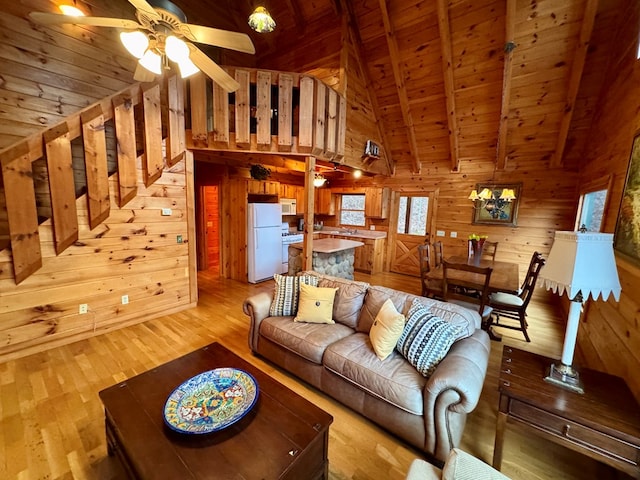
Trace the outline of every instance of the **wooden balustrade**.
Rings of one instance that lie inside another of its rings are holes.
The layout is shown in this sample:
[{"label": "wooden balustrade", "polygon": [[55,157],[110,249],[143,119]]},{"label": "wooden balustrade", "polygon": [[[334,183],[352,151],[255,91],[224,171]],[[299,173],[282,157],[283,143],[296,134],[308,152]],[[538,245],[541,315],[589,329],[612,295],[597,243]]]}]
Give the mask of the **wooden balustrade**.
[{"label": "wooden balustrade", "polygon": [[[191,125],[186,135],[188,148],[307,156],[311,154],[322,159],[339,162],[344,158],[346,123],[346,98],[316,78],[302,74],[227,67],[227,72],[239,82],[240,88],[230,95],[216,84],[208,81],[204,75],[198,74],[190,78],[190,95],[188,107]],[[207,96],[207,89],[211,89],[211,94]]]},{"label": "wooden balustrade", "polygon": [[[165,167],[172,167],[182,159],[185,151],[185,138],[183,84],[179,77],[173,76],[166,79],[165,89],[158,84],[136,85],[89,107],[50,128],[23,140],[17,144],[0,152],[0,160],[8,224],[8,242],[11,246],[15,280],[18,284],[42,266],[37,198],[34,186],[32,163],[44,157],[47,165],[47,179],[45,186],[50,194],[52,219],[56,254],[60,254],[78,239],[78,221],[76,209],[76,190],[74,180],[74,161],[71,144],[77,138],[83,143],[83,169],[86,176],[87,202],[90,228],[93,229],[109,217],[110,204],[107,160],[108,156],[105,121],[113,121],[117,146],[117,168],[119,184],[118,204],[121,208],[137,195],[136,163],[141,162],[145,186],[149,186],[160,178]],[[163,150],[162,117],[167,117],[166,159]],[[141,128],[138,137],[143,137],[143,151],[137,152],[136,127]],[[141,110],[141,118],[134,119],[134,110],[138,105]],[[169,111],[162,116],[163,107]]]}]

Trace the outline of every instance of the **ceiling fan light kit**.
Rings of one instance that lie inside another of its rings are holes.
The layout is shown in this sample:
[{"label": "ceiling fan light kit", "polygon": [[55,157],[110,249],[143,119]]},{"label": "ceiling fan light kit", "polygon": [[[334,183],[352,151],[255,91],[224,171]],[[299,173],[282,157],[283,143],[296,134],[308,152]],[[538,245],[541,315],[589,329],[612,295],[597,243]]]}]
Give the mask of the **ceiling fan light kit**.
[{"label": "ceiling fan light kit", "polygon": [[[58,14],[39,12],[31,12],[30,17],[41,24],[71,24],[118,28],[126,30],[120,34],[121,41],[129,53],[138,59],[138,65],[144,68],[136,68],[134,79],[138,81],[153,81],[152,73],[160,76],[164,69],[170,69],[169,60],[177,64],[182,79],[201,71],[228,92],[234,91],[240,86],[232,77],[191,42],[206,44],[250,54],[255,54],[255,49],[251,40],[246,34],[186,23],[186,16],[179,7],[167,0],[128,0],[136,9],[137,22],[131,20],[105,17],[94,17],[80,16],[76,13],[68,14]],[[65,5],[70,6],[68,1]]]},{"label": "ceiling fan light kit", "polygon": [[60,11],[61,10],[64,15],[73,16],[85,16],[84,12],[74,5],[68,4],[63,4],[59,5],[59,7]]}]

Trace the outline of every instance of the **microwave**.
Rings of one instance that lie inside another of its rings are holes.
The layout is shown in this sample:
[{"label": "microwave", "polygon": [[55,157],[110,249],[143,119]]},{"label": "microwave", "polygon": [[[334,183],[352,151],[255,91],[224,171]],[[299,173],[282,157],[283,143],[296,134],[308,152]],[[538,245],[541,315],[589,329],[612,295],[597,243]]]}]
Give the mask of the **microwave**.
[{"label": "microwave", "polygon": [[285,198],[281,198],[279,202],[281,205],[282,211],[282,215],[296,215],[296,199]]}]

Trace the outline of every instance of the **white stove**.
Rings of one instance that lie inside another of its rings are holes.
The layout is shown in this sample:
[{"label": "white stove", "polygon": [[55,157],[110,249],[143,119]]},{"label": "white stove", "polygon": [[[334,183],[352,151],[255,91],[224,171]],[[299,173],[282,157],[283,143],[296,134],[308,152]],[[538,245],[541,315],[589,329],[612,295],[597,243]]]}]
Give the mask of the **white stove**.
[{"label": "white stove", "polygon": [[281,273],[286,274],[288,273],[288,248],[290,244],[302,242],[304,240],[304,236],[302,232],[290,231],[288,223],[284,222],[282,224],[282,268]]}]

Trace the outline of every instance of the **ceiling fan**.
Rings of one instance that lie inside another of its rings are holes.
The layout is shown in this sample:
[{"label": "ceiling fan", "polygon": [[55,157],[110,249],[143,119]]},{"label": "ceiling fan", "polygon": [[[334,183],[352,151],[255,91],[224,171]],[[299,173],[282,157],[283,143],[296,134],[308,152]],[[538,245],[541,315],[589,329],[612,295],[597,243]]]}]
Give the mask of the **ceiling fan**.
[{"label": "ceiling fan", "polygon": [[122,42],[129,52],[140,59],[133,78],[138,81],[152,81],[157,74],[161,74],[163,68],[168,69],[170,60],[178,64],[182,77],[186,77],[200,70],[228,92],[236,91],[240,84],[191,42],[212,45],[254,55],[255,49],[250,37],[246,34],[186,23],[186,16],[179,7],[167,0],[128,0],[136,9],[137,22],[132,20],[106,17],[79,16],[39,12],[30,12],[30,17],[37,22],[43,24],[76,24],[116,28],[124,30],[120,35]]}]

